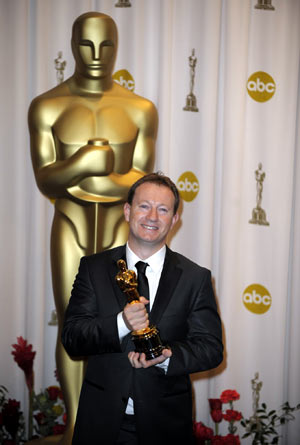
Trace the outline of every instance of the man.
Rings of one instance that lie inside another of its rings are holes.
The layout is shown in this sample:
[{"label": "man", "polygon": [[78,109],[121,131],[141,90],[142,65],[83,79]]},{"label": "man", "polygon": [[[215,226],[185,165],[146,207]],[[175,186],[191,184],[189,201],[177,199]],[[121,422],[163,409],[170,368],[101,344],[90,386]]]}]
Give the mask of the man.
[{"label": "man", "polygon": [[[66,313],[62,337],[63,344],[70,355],[85,355],[89,357],[87,369],[81,393],[74,435],[73,444],[138,444],[143,445],[192,444],[192,398],[189,374],[214,368],[222,361],[222,339],[220,319],[217,310],[209,271],[197,265],[181,255],[170,250],[166,245],[167,235],[178,220],[179,195],[176,186],[168,177],[155,173],[144,176],[131,187],[124,209],[125,219],[129,225],[128,244],[101,253],[82,258]],[[146,274],[149,282],[150,312],[148,316],[145,306],[149,301],[142,296],[139,303],[131,304],[126,303],[126,296],[117,285],[115,278],[118,272],[117,260],[126,259],[128,268],[136,271],[135,264],[140,261],[148,263]],[[135,353],[130,332],[146,328],[149,322],[157,326],[164,344],[168,345],[158,357],[147,361],[144,354]]]},{"label": "man", "polygon": [[158,120],[156,109],[150,101],[131,92],[114,82],[112,75],[117,52],[118,40],[116,24],[109,16],[96,12],[89,12],[78,17],[73,24],[72,37],[72,49],[75,60],[75,73],[64,82],[34,99],[29,110],[29,124],[32,162],[38,187],[48,197],[55,200],[55,209],[51,237],[51,259],[52,281],[59,326],[56,353],[57,367],[67,409],[68,425],[63,444],[69,444],[68,436],[72,436],[84,370],[83,360],[73,360],[66,353],[60,341],[64,313],[81,257],[126,243],[128,232],[123,216],[123,207],[129,188],[134,182],[152,169]]}]

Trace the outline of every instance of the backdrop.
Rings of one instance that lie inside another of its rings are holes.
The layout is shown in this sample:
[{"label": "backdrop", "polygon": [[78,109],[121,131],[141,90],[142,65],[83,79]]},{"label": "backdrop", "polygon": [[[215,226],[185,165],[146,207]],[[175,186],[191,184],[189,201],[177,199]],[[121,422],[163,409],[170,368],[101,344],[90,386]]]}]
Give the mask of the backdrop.
[{"label": "backdrop", "polygon": [[[176,181],[183,199],[182,223],[170,243],[171,248],[179,251],[212,271],[218,303],[223,322],[226,357],[222,366],[213,372],[194,376],[196,419],[210,423],[207,397],[217,398],[224,389],[236,389],[242,397],[234,406],[248,418],[252,413],[252,391],[250,382],[256,371],[263,382],[260,401],[275,409],[288,400],[292,406],[300,402],[300,342],[299,255],[300,240],[299,123],[300,90],[299,86],[300,0],[0,0],[1,108],[1,242],[0,383],[8,388],[11,396],[21,401],[23,409],[26,405],[26,392],[23,373],[12,360],[11,345],[20,334],[29,341],[37,352],[34,366],[36,391],[56,382],[54,354],[57,326],[49,324],[54,310],[50,272],[50,232],[54,206],[37,190],[30,159],[27,113],[30,102],[34,97],[56,85],[59,80],[56,59],[61,51],[65,78],[73,74],[74,64],[70,44],[72,22],[81,13],[94,10],[110,14],[118,24],[119,48],[115,69],[117,81],[154,102],[159,112],[159,130],[156,151],[156,167]],[[299,416],[283,430],[284,444],[297,445],[300,434]]]}]

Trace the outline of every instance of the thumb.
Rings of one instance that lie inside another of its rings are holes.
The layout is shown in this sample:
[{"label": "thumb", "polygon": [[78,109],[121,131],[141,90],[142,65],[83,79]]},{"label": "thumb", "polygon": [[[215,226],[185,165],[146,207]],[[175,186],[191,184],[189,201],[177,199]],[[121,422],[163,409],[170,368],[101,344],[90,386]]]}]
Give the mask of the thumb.
[{"label": "thumb", "polygon": [[145,305],[149,303],[149,300],[142,296],[140,298],[140,302],[141,302]]}]

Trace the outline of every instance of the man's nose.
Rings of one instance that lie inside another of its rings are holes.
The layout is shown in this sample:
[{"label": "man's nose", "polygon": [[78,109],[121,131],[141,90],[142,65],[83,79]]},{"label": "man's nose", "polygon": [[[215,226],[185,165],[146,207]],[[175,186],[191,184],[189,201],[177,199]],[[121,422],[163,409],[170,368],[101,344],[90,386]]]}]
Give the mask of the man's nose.
[{"label": "man's nose", "polygon": [[154,221],[156,221],[158,218],[158,213],[156,208],[154,207],[152,207],[149,211],[148,215],[147,215],[149,220]]}]

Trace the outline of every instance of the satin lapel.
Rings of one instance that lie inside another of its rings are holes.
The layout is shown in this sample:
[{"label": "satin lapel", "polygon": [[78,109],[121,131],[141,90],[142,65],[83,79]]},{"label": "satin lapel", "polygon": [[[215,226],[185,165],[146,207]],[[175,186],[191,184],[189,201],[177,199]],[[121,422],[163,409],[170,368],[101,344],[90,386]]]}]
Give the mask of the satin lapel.
[{"label": "satin lapel", "polygon": [[158,324],[164,312],[172,297],[174,291],[177,285],[179,279],[182,273],[182,269],[177,266],[177,259],[175,254],[167,247],[166,255],[164,264],[157,292],[153,306],[149,316],[150,322],[154,324]]},{"label": "satin lapel", "polygon": [[120,310],[124,310],[123,309],[127,301],[125,293],[121,290],[116,282],[115,277],[119,271],[119,269],[117,265],[117,260],[122,259],[126,261],[126,250],[125,246],[122,246],[118,249],[113,251],[112,254],[112,258],[110,264],[108,264],[108,271],[111,281],[113,290],[120,306]]}]

